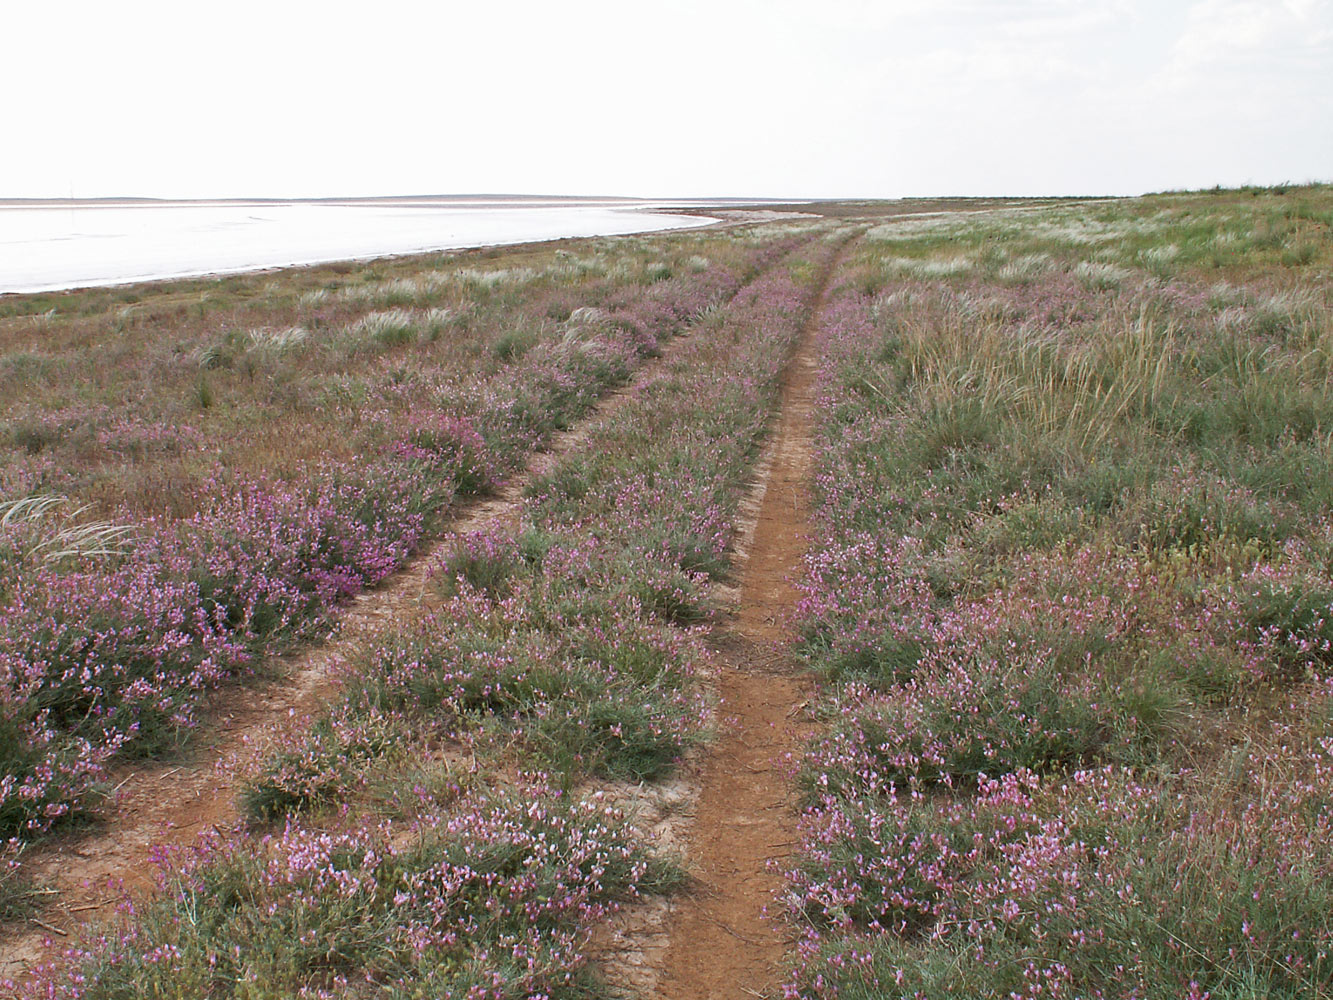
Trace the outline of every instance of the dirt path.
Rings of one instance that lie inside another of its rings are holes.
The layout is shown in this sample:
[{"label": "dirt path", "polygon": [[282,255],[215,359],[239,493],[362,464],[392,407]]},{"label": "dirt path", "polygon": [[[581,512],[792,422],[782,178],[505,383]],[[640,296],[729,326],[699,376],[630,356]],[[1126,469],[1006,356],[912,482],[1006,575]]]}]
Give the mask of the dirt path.
[{"label": "dirt path", "polygon": [[[115,811],[98,826],[53,837],[28,852],[23,868],[47,894],[34,919],[0,926],[0,981],[17,976],[43,956],[48,944],[58,947],[83,924],[111,914],[126,892],[137,895],[155,886],[154,856],[161,847],[190,844],[211,827],[228,828],[239,821],[233,775],[238,764],[261,755],[281,725],[301,725],[335,689],[337,665],[363,648],[390,624],[418,613],[429,576],[451,543],[448,537],[424,548],[405,569],[353,599],[340,614],[335,632],[326,642],[274,663],[274,682],[226,688],[215,695],[203,715],[210,721],[195,735],[187,760],[139,763],[117,774]],[[554,434],[545,451],[534,454],[495,497],[463,507],[448,531],[465,532],[518,521],[525,486],[551,470],[561,456],[584,443],[591,428],[622,405],[691,339],[691,330],[664,345],[662,356],[640,365],[628,386],[608,392],[575,428]]]},{"label": "dirt path", "polygon": [[796,836],[794,798],[783,768],[784,757],[798,749],[809,732],[804,709],[811,689],[789,649],[793,636],[789,621],[799,596],[793,584],[808,544],[813,437],[811,432],[815,367],[813,340],[823,288],[834,265],[832,261],[814,298],[814,309],[783,377],[780,418],[759,472],[758,513],[741,571],[738,605],[733,620],[713,636],[718,656],[716,686],[722,705],[721,732],[703,764],[688,857],[699,882],[698,890],[677,908],[668,925],[669,942],[655,996],[671,1000],[717,1000],[774,995],[788,946],[781,925],[764,917],[782,883],[776,866],[789,856]]}]

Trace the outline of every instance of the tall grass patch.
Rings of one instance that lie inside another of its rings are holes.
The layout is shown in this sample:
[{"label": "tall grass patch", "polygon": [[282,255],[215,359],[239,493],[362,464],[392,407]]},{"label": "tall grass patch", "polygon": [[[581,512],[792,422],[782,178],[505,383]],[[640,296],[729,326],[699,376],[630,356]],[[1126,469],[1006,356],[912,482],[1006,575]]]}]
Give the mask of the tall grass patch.
[{"label": "tall grass patch", "polygon": [[[1325,997],[1333,939],[1324,884],[1333,861],[1328,726],[1333,569],[1327,555],[1332,390],[1322,346],[1329,319],[1327,287],[1307,272],[1304,230],[1259,191],[1253,199],[1191,195],[893,226],[874,234],[823,315],[817,528],[802,602],[807,657],[829,679],[824,732],[811,743],[798,774],[805,799],[801,855],[789,874],[787,904],[801,934],[789,997]],[[984,266],[969,279],[931,271],[965,253]],[[893,280],[867,284],[862,276],[879,265]]]}]

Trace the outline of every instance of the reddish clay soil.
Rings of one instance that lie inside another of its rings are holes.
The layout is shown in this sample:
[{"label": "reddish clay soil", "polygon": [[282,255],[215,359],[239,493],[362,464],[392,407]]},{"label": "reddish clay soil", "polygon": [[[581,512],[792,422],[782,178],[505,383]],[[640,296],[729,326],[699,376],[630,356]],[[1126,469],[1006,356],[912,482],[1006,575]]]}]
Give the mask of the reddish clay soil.
[{"label": "reddish clay soil", "polygon": [[742,568],[735,616],[714,634],[716,689],[721,702],[722,727],[701,766],[688,860],[698,886],[666,923],[669,939],[654,995],[669,1000],[716,1000],[775,995],[790,942],[783,922],[766,915],[782,885],[781,868],[792,852],[796,836],[796,805],[784,764],[812,732],[806,710],[812,688],[791,651],[791,616],[800,595],[792,582],[799,574],[809,537],[815,318],[813,314],[784,374],[780,418],[759,476],[760,503]]}]

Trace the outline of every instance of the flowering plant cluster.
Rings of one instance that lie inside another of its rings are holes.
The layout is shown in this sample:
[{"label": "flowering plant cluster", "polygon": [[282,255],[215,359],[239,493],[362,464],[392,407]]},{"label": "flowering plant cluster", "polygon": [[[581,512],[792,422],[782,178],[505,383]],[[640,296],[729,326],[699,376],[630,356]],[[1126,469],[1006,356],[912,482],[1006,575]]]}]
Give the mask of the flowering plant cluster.
[{"label": "flowering plant cluster", "polygon": [[25,985],[28,995],[86,1000],[149,996],[308,997],[431,997],[488,1000],[587,995],[586,948],[591,925],[621,900],[669,887],[679,875],[635,844],[622,816],[596,796],[576,800],[532,778],[509,792],[466,794],[447,808],[423,799],[419,818],[409,824],[363,821],[325,830],[289,826],[276,835],[204,838],[187,856],[162,859],[162,897],[137,907],[127,903],[112,927],[66,953],[65,975],[51,968]]}]

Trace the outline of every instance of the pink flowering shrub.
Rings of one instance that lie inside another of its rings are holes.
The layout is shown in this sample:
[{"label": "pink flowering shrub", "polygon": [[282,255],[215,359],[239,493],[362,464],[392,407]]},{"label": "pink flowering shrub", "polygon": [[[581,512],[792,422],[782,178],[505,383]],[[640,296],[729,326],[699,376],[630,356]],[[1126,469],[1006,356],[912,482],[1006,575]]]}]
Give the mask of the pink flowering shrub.
[{"label": "pink flowering shrub", "polygon": [[261,822],[293,814],[346,794],[368,778],[367,763],[392,756],[409,742],[411,734],[404,718],[371,706],[364,711],[338,710],[315,718],[307,731],[298,733],[285,728],[268,735],[269,749],[253,775],[241,782],[239,798],[243,813]]},{"label": "pink flowering shrub", "polygon": [[676,872],[635,845],[621,815],[596,798],[574,801],[539,783],[497,795],[467,797],[445,814],[430,811],[410,827],[381,822],[325,831],[290,826],[277,836],[206,841],[188,858],[163,865],[164,898],[124,914],[119,925],[70,949],[66,971],[51,969],[26,985],[26,995],[85,999],[161,995],[236,997],[403,995],[499,1000],[538,996],[586,996],[586,943],[590,925],[625,899],[674,885]]},{"label": "pink flowering shrub", "polygon": [[222,488],[214,502],[178,528],[178,540],[164,541],[163,560],[173,560],[198,583],[203,603],[240,634],[265,641],[302,634],[327,607],[380,580],[404,562],[420,541],[426,517],[421,477],[403,474],[390,465],[364,471],[328,465],[312,474],[308,483],[295,487],[257,481]]},{"label": "pink flowering shrub", "polygon": [[60,732],[53,728],[46,717],[25,718],[21,708],[7,701],[2,707],[5,714],[0,724],[0,735],[8,762],[6,774],[0,780],[0,820],[6,829],[30,838],[40,835],[67,818],[77,815],[98,801],[106,774],[106,763],[121,741],[116,735],[96,743],[86,738]]},{"label": "pink flowering shrub", "polygon": [[805,819],[802,868],[790,872],[790,904],[810,928],[803,941],[791,997],[1048,996],[1189,996],[1192,989],[1228,996],[1240,983],[1265,995],[1306,996],[1333,975],[1333,928],[1319,918],[1333,901],[1327,839],[1333,819],[1333,743],[1326,736],[1312,745],[1293,776],[1282,754],[1257,753],[1241,763],[1240,780],[1256,785],[1236,799],[1220,797],[1190,777],[1152,784],[1111,768],[1044,780],[1025,770],[981,782],[976,795],[962,799],[888,795],[831,799]]},{"label": "pink flowering shrub", "polygon": [[61,572],[31,563],[5,591],[0,623],[0,749],[6,757],[6,776],[0,784],[0,828],[32,834],[44,832],[52,823],[86,807],[113,752],[152,752],[191,724],[198,696],[245,657],[244,649],[203,606],[195,585],[169,578],[152,562],[132,557],[113,569]]},{"label": "pink flowering shrub", "polygon": [[441,413],[428,414],[413,414],[410,419],[411,429],[406,439],[397,446],[396,453],[404,458],[421,462],[445,475],[462,495],[482,493],[494,486],[498,478],[498,470],[492,468],[485,441],[470,421]]}]

